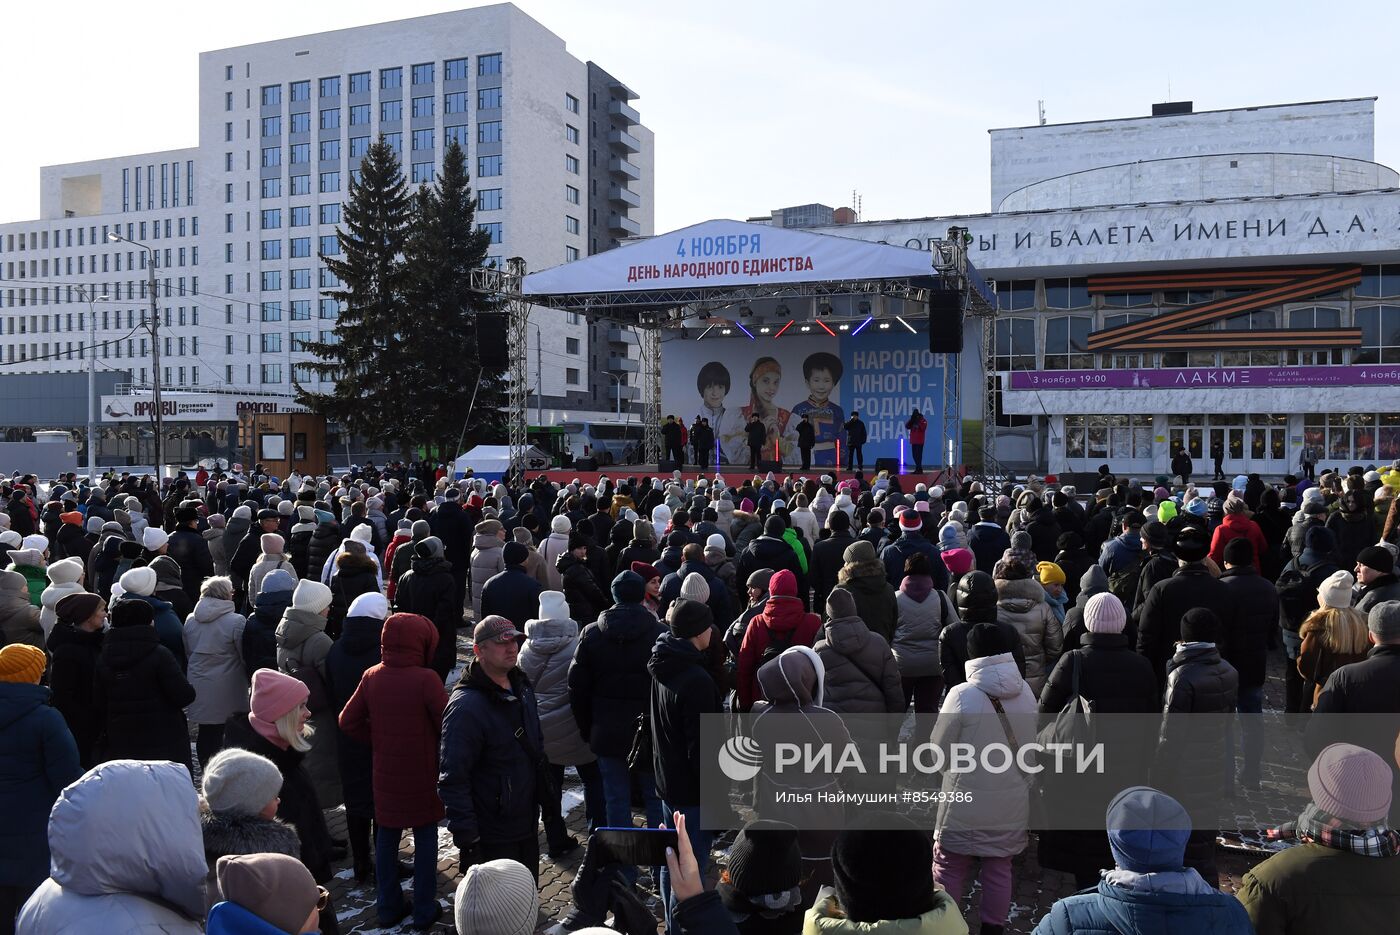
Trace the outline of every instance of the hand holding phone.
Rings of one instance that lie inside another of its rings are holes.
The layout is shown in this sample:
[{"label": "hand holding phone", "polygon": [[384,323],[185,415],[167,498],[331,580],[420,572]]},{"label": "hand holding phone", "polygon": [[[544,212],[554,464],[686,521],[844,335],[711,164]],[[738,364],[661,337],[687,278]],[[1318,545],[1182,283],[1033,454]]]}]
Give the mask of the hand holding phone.
[{"label": "hand holding phone", "polygon": [[672,829],[629,828],[601,828],[594,832],[594,842],[600,849],[599,858],[601,864],[613,863],[635,866],[660,866],[665,864],[667,851],[676,847],[678,833]]}]

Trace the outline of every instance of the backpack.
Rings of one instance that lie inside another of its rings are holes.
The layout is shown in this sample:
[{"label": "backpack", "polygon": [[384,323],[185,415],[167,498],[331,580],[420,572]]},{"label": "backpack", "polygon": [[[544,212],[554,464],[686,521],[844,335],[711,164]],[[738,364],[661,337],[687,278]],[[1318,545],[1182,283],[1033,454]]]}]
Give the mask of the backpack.
[{"label": "backpack", "polygon": [[770,661],[775,659],[796,642],[796,628],[786,634],[786,640],[779,640],[774,633],[770,631],[768,644],[761,653],[758,668]]},{"label": "backpack", "polygon": [[1108,575],[1109,591],[1119,598],[1125,608],[1132,607],[1135,599],[1143,563],[1143,552],[1139,550],[1130,564]]}]

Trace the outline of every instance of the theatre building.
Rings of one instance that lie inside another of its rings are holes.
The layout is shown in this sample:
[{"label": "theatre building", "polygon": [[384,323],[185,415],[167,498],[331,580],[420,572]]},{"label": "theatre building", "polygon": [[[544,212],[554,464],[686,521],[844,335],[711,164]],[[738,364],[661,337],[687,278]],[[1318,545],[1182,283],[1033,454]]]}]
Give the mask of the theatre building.
[{"label": "theatre building", "polygon": [[1322,467],[1400,459],[1400,176],[1374,158],[1374,98],[1195,112],[1189,102],[1154,106],[1152,116],[991,130],[991,213],[977,215],[859,223],[825,228],[827,233],[917,247],[959,225],[970,232],[969,258],[997,287],[998,312],[985,329],[969,320],[963,350],[963,424],[979,420],[989,395],[995,459],[1010,468],[1082,473],[1108,462],[1116,472],[1164,475],[1178,446],[1193,455],[1196,476],[1210,476],[1216,450],[1226,473],[1253,472],[1276,476],[1296,471],[1305,453]]}]

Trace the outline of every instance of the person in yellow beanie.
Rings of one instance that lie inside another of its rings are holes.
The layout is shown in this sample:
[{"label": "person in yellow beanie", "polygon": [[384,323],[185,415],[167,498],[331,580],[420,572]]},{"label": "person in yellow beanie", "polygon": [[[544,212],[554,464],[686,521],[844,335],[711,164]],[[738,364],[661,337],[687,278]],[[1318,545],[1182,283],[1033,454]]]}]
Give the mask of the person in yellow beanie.
[{"label": "person in yellow beanie", "polygon": [[47,827],[50,812],[62,789],[82,774],[77,747],[61,714],[49,704],[49,688],[39,685],[47,661],[43,650],[18,642],[0,648],[0,738],[0,813],[7,817],[0,834],[0,898],[0,920],[12,921],[28,897],[48,877],[50,861]]},{"label": "person in yellow beanie", "polygon": [[1065,588],[1066,576],[1060,566],[1053,562],[1043,561],[1036,565],[1037,577],[1045,592],[1046,601],[1062,626],[1065,619],[1068,596]]}]

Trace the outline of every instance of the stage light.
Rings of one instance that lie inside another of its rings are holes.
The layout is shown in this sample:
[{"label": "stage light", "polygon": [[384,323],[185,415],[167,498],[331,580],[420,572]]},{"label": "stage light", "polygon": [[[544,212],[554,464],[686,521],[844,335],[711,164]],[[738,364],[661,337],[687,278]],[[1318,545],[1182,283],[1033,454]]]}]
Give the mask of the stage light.
[{"label": "stage light", "polygon": [[792,314],[790,308],[785,304],[780,304],[776,306],[775,313],[780,317],[788,317]]},{"label": "stage light", "polygon": [[859,334],[870,322],[874,320],[873,316],[867,318],[852,331],[852,336]]},{"label": "stage light", "polygon": [[882,322],[877,326],[882,330],[887,330],[891,327],[889,322]]},{"label": "stage light", "polygon": [[[696,341],[702,339],[712,330],[718,326],[715,324],[711,324],[697,337]],[[726,331],[722,333],[727,333],[727,329]]]},{"label": "stage light", "polygon": [[869,315],[871,313],[872,307],[871,303],[867,300],[863,300],[858,303],[857,308],[861,314]]},{"label": "stage light", "polygon": [[804,333],[810,332],[812,326],[808,325],[802,325],[799,330]]},{"label": "stage light", "polygon": [[786,330],[791,327],[794,322],[790,319],[773,337],[780,337]]},{"label": "stage light", "polygon": [[752,340],[756,340],[755,336],[746,328],[739,322],[734,322],[735,326],[738,328]]},{"label": "stage light", "polygon": [[911,332],[917,334],[917,330],[911,325],[901,316],[896,316],[896,320],[900,322],[903,326]]},{"label": "stage light", "polygon": [[697,316],[698,321],[705,321],[709,320],[711,316],[709,312],[705,311],[700,311]]},{"label": "stage light", "polygon": [[833,311],[832,306],[828,303],[820,303],[817,308],[817,315],[820,317],[827,317],[831,315]]},{"label": "stage light", "polygon": [[850,327],[849,323],[842,323],[837,327],[842,331],[849,331]]},{"label": "stage light", "polygon": [[759,333],[766,334],[770,333],[771,329],[769,326],[764,326],[759,329]]},{"label": "stage light", "polygon": [[815,323],[825,331],[831,336],[836,337],[836,333],[822,321],[819,320]]},{"label": "stage light", "polygon": [[721,330],[721,335],[727,336],[732,334],[732,328],[725,328]]},{"label": "stage light", "polygon": [[751,307],[747,306],[742,306],[739,310],[739,316],[745,318],[752,317],[753,311]]}]

